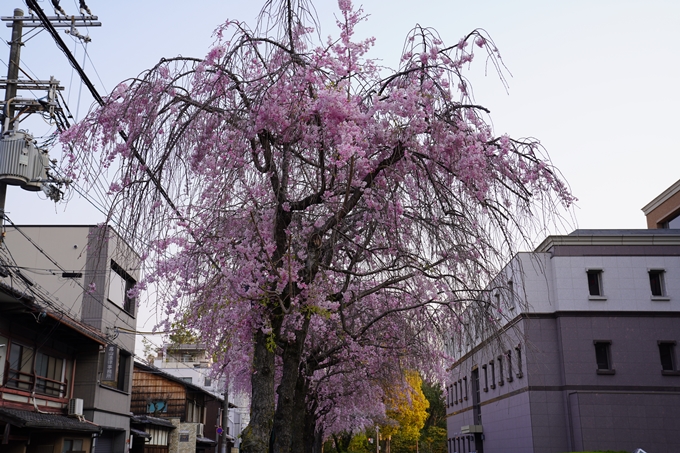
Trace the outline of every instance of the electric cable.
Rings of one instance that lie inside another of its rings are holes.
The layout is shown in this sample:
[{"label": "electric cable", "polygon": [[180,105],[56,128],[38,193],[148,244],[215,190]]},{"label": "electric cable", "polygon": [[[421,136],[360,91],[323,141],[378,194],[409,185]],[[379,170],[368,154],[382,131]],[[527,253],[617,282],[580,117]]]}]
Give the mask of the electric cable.
[{"label": "electric cable", "polygon": [[[96,101],[103,107],[104,101],[84,71],[80,66],[43,11],[38,4],[36,0],[26,0],[28,7],[35,11],[37,15],[60,49],[66,56],[72,66],[76,70]],[[130,143],[130,149],[134,157],[140,164],[160,194],[169,206],[182,222],[188,223],[186,218],[179,210],[166,191],[162,186],[158,179],[134,145]],[[205,252],[207,257],[215,267],[219,269],[220,265],[209,253]],[[200,247],[203,242],[197,237],[193,231],[189,230],[189,233]],[[123,131],[119,131],[119,134],[127,144],[129,136]]]},{"label": "electric cable", "polygon": [[[63,272],[66,271],[51,257],[24,232],[21,228],[17,227],[6,214],[4,217],[6,221],[10,223],[15,230],[17,231],[44,256],[51,262],[59,269]],[[120,314],[115,311],[104,303],[104,301],[97,298],[93,297],[94,300],[102,306],[102,308],[106,309],[111,312],[115,316],[117,320],[124,324],[126,323],[120,316]],[[85,292],[89,291],[81,282],[77,281],[78,286]]]}]

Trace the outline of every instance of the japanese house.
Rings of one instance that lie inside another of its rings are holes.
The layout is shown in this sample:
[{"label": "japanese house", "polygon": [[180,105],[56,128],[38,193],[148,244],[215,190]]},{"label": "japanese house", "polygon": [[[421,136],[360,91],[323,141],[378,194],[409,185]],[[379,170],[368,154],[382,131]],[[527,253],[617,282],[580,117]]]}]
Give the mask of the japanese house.
[{"label": "japanese house", "polygon": [[[210,392],[181,378],[168,374],[157,368],[134,362],[131,409],[133,415],[132,426],[135,430],[149,434],[152,438],[144,439],[141,435],[133,438],[132,453],[206,453],[214,450],[218,440],[218,429],[221,433],[223,400]],[[229,437],[228,449],[233,445],[233,438]]]},{"label": "japanese house", "polygon": [[[13,330],[17,346],[8,343],[10,353],[19,354],[13,363],[20,367],[18,376],[26,382],[8,380],[10,375],[5,373],[2,387],[3,395],[10,395],[12,386],[37,392],[40,386],[59,397],[59,405],[70,403],[78,417],[102,432],[96,437],[93,450],[78,442],[54,451],[86,451],[96,453],[123,453],[128,447],[130,436],[130,394],[136,323],[136,302],[130,292],[139,278],[140,258],[122,241],[110,226],[7,226],[0,261],[0,280],[12,294],[22,294],[50,312],[63,317],[59,329],[71,319],[70,325],[86,326],[96,340],[85,341],[73,335],[60,340],[45,359],[44,350],[60,329],[44,330],[42,323],[33,337],[20,339],[17,332]],[[45,412],[37,402],[32,416]],[[48,378],[57,381],[47,386],[41,378]],[[10,321],[6,328],[15,329]],[[68,384],[59,381],[63,375]]]}]

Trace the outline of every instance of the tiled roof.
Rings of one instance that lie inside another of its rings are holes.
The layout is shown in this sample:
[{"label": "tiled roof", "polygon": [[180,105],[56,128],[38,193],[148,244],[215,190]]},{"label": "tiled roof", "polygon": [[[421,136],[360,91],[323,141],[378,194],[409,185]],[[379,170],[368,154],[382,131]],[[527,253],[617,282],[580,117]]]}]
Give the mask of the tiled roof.
[{"label": "tiled roof", "polygon": [[197,436],[196,441],[197,443],[206,444],[213,446],[217,444],[217,442],[211,439],[205,437]]},{"label": "tiled roof", "polygon": [[141,437],[147,439],[151,439],[152,437],[150,434],[142,430],[138,430],[133,428],[130,428],[130,430],[131,434],[136,435],[134,436]]},{"label": "tiled roof", "polygon": [[96,424],[86,421],[81,421],[76,418],[72,418],[59,414],[50,414],[0,407],[0,419],[14,426],[21,428],[28,428],[50,430],[89,432],[93,433],[100,432],[101,428]]},{"label": "tiled roof", "polygon": [[133,415],[131,418],[131,423],[138,425],[149,425],[160,426],[175,429],[176,426],[172,424],[169,420],[161,418],[144,415]]}]

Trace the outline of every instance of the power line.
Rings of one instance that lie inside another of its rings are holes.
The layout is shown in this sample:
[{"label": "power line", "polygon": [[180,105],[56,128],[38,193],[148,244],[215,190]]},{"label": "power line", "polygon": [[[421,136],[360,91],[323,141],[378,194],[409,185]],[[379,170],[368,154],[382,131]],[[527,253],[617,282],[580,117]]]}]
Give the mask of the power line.
[{"label": "power line", "polygon": [[[6,221],[10,223],[14,229],[20,233],[32,245],[44,256],[51,262],[60,270],[63,272],[66,272],[66,270],[50,256],[37,244],[20,228],[15,225],[9,217],[5,215],[4,217]],[[126,323],[120,316],[120,314],[115,311],[101,300],[96,297],[92,298],[105,309],[113,313],[117,320],[126,325]],[[74,280],[79,287],[85,292],[89,291],[80,281]]]},{"label": "power line", "polygon": [[[104,101],[96,89],[62,39],[43,11],[38,4],[36,0],[26,0],[28,7],[35,11],[42,24],[52,36],[60,49],[66,56],[70,63],[80,76],[82,80],[88,88],[93,96],[100,106],[104,106]],[[186,222],[187,220],[170,198],[167,192],[162,186],[156,175],[152,171],[144,159],[134,145],[131,142],[129,145],[133,155],[137,160],[156,188],[166,202],[181,221]],[[206,253],[207,257],[218,270],[220,266],[210,254]],[[189,233],[199,246],[203,243],[190,229]],[[118,132],[121,137],[127,143],[129,139],[126,133],[122,130]]]}]

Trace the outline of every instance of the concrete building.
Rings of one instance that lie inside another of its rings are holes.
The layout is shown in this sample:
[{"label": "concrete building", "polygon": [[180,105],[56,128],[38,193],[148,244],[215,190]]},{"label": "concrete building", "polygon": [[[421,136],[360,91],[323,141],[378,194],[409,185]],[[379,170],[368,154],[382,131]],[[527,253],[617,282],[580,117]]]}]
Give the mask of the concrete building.
[{"label": "concrete building", "polygon": [[453,334],[449,346],[455,358],[447,384],[448,452],[520,453],[529,452],[542,453],[593,450],[632,450],[639,448],[659,453],[680,451],[680,371],[676,344],[680,339],[680,229],[651,229],[647,230],[578,230],[569,235],[548,237],[533,253],[519,253],[504,269],[490,287],[488,300],[471,306],[461,315],[468,328]]},{"label": "concrete building", "polygon": [[[75,357],[73,387],[69,397],[82,403],[82,417],[102,429],[94,445],[94,453],[122,453],[128,448],[130,436],[129,426],[130,396],[132,377],[132,358],[135,344],[136,314],[136,302],[128,292],[139,278],[140,258],[121,240],[112,228],[105,226],[15,226],[6,228],[2,258],[2,264],[6,271],[0,281],[9,287],[51,305],[55,310],[88,326],[104,338],[105,344],[101,344],[92,352],[79,354]],[[39,349],[42,343],[22,345]]]}]

